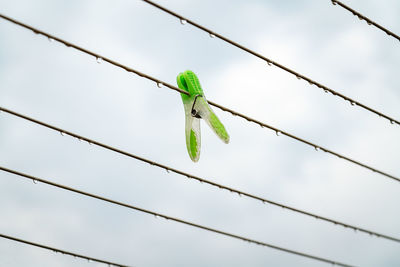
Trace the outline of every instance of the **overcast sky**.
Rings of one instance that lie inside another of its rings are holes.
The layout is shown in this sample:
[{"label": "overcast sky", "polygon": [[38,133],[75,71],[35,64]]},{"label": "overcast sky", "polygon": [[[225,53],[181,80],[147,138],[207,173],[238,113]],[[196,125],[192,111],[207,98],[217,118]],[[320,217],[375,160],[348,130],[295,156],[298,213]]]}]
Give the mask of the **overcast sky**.
[{"label": "overcast sky", "polygon": [[[385,234],[400,237],[400,183],[325,153],[215,108],[216,113],[230,134],[230,142],[227,146],[202,122],[202,146],[199,163],[192,163],[186,151],[184,131],[184,109],[179,94],[166,88],[158,88],[155,83],[105,63],[98,64],[94,58],[5,21],[0,20],[0,106],[4,107],[180,170],[281,203]],[[400,127],[350,104],[303,81],[189,25],[181,25],[179,20],[138,0],[0,0],[0,13],[14,18],[172,84],[179,72],[190,69],[197,74],[208,99],[281,129],[399,177]],[[400,266],[400,244],[360,233],[229,193],[103,149],[4,113],[0,114],[0,165],[158,212],[287,248],[351,264],[365,266]],[[326,0],[281,1],[277,0],[163,1],[159,3],[274,60],[392,117],[400,120],[400,42],[353,16],[348,12]],[[92,199],[0,172],[0,233],[95,257],[135,266],[326,266],[319,262],[215,234]],[[102,266],[0,238],[0,266]],[[400,33],[400,2],[395,0],[350,0],[345,3],[396,33]]]}]

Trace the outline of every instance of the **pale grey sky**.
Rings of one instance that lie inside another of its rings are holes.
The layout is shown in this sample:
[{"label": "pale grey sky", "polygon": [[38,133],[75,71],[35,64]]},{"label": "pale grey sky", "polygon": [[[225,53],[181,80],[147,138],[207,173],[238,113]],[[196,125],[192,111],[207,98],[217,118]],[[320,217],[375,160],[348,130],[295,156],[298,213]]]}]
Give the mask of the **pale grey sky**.
[{"label": "pale grey sky", "polygon": [[[184,130],[184,112],[179,94],[105,63],[99,64],[91,57],[1,20],[0,25],[0,105],[13,110],[161,163],[265,198],[396,237],[400,237],[400,185],[392,180],[314,149],[217,109],[213,109],[225,125],[231,137],[230,145],[223,144],[203,122],[201,160],[193,164],[186,152]],[[188,25],[138,0],[35,0],[0,0],[0,12],[21,21],[173,84],[178,73],[190,69],[197,73],[208,99],[375,167],[399,176],[400,128],[375,115],[353,106],[250,55]],[[5,114],[0,113],[0,165],[138,206],[294,250],[361,266],[399,266],[400,248],[397,243],[359,233],[235,195],[125,157]],[[400,43],[328,1],[305,0],[299,1],[257,0],[245,1],[179,1],[157,2],[278,62],[288,66],[340,92],[395,118],[400,119],[399,94]],[[325,266],[318,262],[203,231],[29,181],[0,172],[0,232],[47,245],[135,266]],[[0,266],[98,266],[79,259],[0,239]],[[400,1],[354,0],[345,3],[396,33],[400,33]]]}]

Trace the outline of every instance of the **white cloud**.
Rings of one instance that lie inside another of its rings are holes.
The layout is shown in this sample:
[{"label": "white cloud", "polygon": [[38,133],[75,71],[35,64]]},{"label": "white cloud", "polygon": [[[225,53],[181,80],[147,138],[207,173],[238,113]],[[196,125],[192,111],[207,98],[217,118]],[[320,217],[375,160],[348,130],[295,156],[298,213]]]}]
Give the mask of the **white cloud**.
[{"label": "white cloud", "polygon": [[[185,149],[183,109],[179,94],[105,63],[97,64],[94,59],[3,21],[0,25],[0,33],[3,37],[0,46],[0,105],[184,171],[282,203],[373,230],[395,236],[400,223],[396,205],[399,201],[396,182],[297,142],[217,109],[215,111],[230,133],[231,144],[224,144],[202,123],[202,149],[200,162],[192,164]],[[173,18],[139,1],[34,1],[2,1],[2,13],[28,23],[173,84],[177,74],[187,68],[193,69],[199,76],[208,99],[321,145],[397,175],[399,154],[398,127],[330,95],[256,58]],[[98,194],[188,220],[281,246],[357,265],[374,266],[395,266],[399,259],[397,244],[339,227],[220,190],[74,139],[10,116],[0,112],[0,165],[26,172]],[[0,205],[2,212],[0,232],[74,251],[137,266],[266,266],[320,266],[317,262],[213,234],[93,200],[2,173],[0,177]],[[360,101],[398,117],[398,43],[326,1],[304,1],[290,4],[279,1],[159,1],[165,5],[277,61]],[[0,239],[0,266],[89,266],[87,262],[25,246]],[[375,1],[350,1],[349,5],[399,30],[396,11],[400,4],[393,0],[384,6]]]}]

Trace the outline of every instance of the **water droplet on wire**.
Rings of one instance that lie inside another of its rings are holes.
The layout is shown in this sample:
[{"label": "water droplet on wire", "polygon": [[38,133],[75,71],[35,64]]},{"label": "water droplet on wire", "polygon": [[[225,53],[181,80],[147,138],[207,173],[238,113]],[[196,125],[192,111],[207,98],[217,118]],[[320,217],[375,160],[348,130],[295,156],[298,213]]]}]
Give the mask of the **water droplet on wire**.
[{"label": "water droplet on wire", "polygon": [[165,172],[170,173],[170,170],[168,169],[165,170],[167,171]]},{"label": "water droplet on wire", "polygon": [[316,151],[319,151],[320,148],[317,146],[314,147]]},{"label": "water droplet on wire", "polygon": [[336,5],[336,1],[333,0],[331,1],[333,5]]},{"label": "water droplet on wire", "polygon": [[158,88],[162,88],[163,84],[164,83],[158,82],[157,81],[157,86]]},{"label": "water droplet on wire", "polygon": [[63,136],[65,135],[65,133],[61,131],[60,130],[60,135]]},{"label": "water droplet on wire", "polygon": [[53,42],[55,40],[53,38],[49,37],[48,38],[49,42]]},{"label": "water droplet on wire", "polygon": [[373,24],[369,21],[367,21],[367,24],[369,25]]},{"label": "water droplet on wire", "polygon": [[211,33],[209,33],[210,38],[215,38],[215,34]]},{"label": "water droplet on wire", "polygon": [[180,19],[180,23],[183,25],[185,25],[187,22],[187,20],[185,19]]},{"label": "water droplet on wire", "polygon": [[101,57],[96,57],[96,62],[99,64],[101,64],[103,60]]},{"label": "water droplet on wire", "polygon": [[282,133],[281,132],[277,130],[276,133],[277,137],[278,136]]},{"label": "water droplet on wire", "polygon": [[394,121],[392,120],[389,121],[391,122],[389,123],[394,124]]},{"label": "water droplet on wire", "polygon": [[301,77],[300,76],[296,76],[297,79],[300,80],[301,80]]},{"label": "water droplet on wire", "polygon": [[355,102],[351,101],[350,101],[350,103],[353,107],[355,104]]},{"label": "water droplet on wire", "polygon": [[33,179],[32,178],[32,182],[35,184],[37,184],[37,180]]},{"label": "water droplet on wire", "polygon": [[268,66],[272,66],[272,62],[271,61],[267,61]]}]

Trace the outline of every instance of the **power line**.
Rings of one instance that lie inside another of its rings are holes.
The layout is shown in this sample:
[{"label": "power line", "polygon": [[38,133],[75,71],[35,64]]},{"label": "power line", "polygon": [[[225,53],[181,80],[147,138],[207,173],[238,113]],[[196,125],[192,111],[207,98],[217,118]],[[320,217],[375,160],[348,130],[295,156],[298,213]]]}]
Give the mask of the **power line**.
[{"label": "power line", "polygon": [[[148,75],[117,62],[93,52],[61,39],[30,26],[0,14],[0,18],[2,18],[32,31],[37,34],[40,34],[47,37],[50,40],[55,40],[67,46],[75,49],[92,56],[99,60],[107,62],[115,66],[123,69],[129,72],[134,73],[140,76],[155,82],[159,88],[160,87],[164,86],[168,88],[184,94],[188,95],[189,93],[175,86]],[[209,100],[208,103],[224,111],[231,113],[232,115],[241,117],[247,120],[247,121],[255,123],[262,127],[265,127],[275,131],[277,135],[281,134],[311,146],[316,150],[320,150],[328,153],[350,162],[397,181],[400,182],[400,178],[372,167],[360,162],[335,152],[323,147],[301,138],[272,126],[225,107],[221,105],[215,103]]]},{"label": "power line", "polygon": [[0,233],[0,237],[18,242],[23,243],[30,245],[53,251],[57,253],[59,253],[83,259],[90,261],[106,264],[109,266],[115,266],[124,267],[129,265],[123,265],[116,263],[91,257],[80,254],[75,253],[64,250],[63,250],[45,245],[40,244],[14,237],[3,234]]},{"label": "power line", "polygon": [[353,15],[357,17],[361,20],[365,20],[366,21],[368,25],[372,25],[384,32],[388,35],[393,37],[400,41],[400,36],[397,35],[391,31],[378,24],[367,17],[358,12],[341,2],[337,0],[331,0],[332,4],[334,5],[338,5],[352,13]]},{"label": "power line", "polygon": [[390,236],[382,234],[359,227],[348,224],[329,218],[315,214],[292,207],[264,198],[227,186],[208,180],[156,162],[144,158],[105,144],[99,142],[94,140],[71,132],[35,119],[26,116],[4,108],[0,107],[0,110],[23,119],[30,121],[61,133],[63,135],[68,135],[78,139],[103,148],[149,164],[167,170],[167,172],[173,172],[189,179],[193,179],[220,189],[224,189],[239,196],[245,196],[255,200],[260,201],[265,204],[266,203],[308,216],[338,225],[357,231],[396,242],[400,242],[400,239]]},{"label": "power line", "polygon": [[114,200],[98,195],[79,190],[74,188],[59,184],[43,179],[30,175],[6,168],[0,166],[0,170],[20,176],[34,181],[39,182],[63,189],[68,191],[73,192],[93,198],[138,211],[152,215],[156,217],[160,217],[197,228],[238,239],[251,243],[271,248],[292,254],[335,265],[342,266],[351,266],[340,262],[316,256],[277,246],[245,237],[212,228],[166,215],[156,212],[141,208],[125,203]]},{"label": "power line", "polygon": [[[299,73],[285,66],[262,55],[252,50],[217,33],[197,23],[158,4],[148,0],[144,0],[142,1],[177,18],[181,21],[182,24],[190,24],[195,27],[207,33],[212,37],[216,37],[246,52],[267,62],[267,64],[271,66],[274,65],[279,68],[295,76],[299,79],[302,79],[306,81],[311,85],[314,85],[326,92],[330,92],[332,95],[337,96],[350,103],[352,105],[356,105],[364,109],[388,120],[393,124],[395,123],[400,125],[400,121],[390,117],[376,110],[357,101],[338,92]],[[335,0],[335,2],[339,2]]]}]

